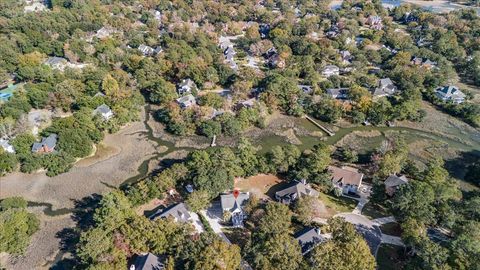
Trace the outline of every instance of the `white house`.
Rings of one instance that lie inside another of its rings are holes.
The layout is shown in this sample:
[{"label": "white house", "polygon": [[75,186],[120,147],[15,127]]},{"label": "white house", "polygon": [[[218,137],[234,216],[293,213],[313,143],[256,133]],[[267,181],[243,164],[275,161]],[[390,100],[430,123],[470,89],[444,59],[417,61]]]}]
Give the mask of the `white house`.
[{"label": "white house", "polygon": [[326,66],[325,66],[322,72],[322,75],[327,78],[334,75],[338,75],[340,74],[340,70],[338,66],[332,65],[328,65]]},{"label": "white house", "polygon": [[447,102],[448,101],[459,104],[465,101],[465,94],[461,91],[455,86],[444,86],[436,89],[436,96],[442,100]]},{"label": "white house", "polygon": [[114,114],[112,110],[105,104],[103,104],[99,106],[93,111],[94,115],[100,115],[104,120],[108,120],[112,118]]},{"label": "white house", "polygon": [[193,91],[192,90],[196,89],[197,87],[194,81],[188,78],[189,79],[183,79],[179,85],[178,84],[177,90],[178,94],[182,96],[182,95],[189,94]]},{"label": "white house", "polygon": [[176,100],[179,105],[184,109],[192,106],[196,104],[196,101],[194,96],[190,94],[183,96],[179,98]]},{"label": "white house", "polygon": [[14,147],[10,144],[9,140],[4,139],[0,139],[0,145],[4,150],[5,152],[10,153],[15,153],[15,151]]},{"label": "white house", "polygon": [[334,187],[341,190],[343,194],[355,193],[356,194],[361,186],[364,174],[358,172],[355,168],[347,167],[343,167],[329,166],[328,169],[332,176],[332,183]]},{"label": "white house", "polygon": [[237,190],[236,189],[233,193],[229,194],[224,194],[220,196],[221,200],[221,205],[223,212],[229,213],[229,219],[232,223],[234,227],[243,227],[243,220],[247,217],[243,210],[243,205],[249,200],[250,196],[248,192],[244,193]]}]

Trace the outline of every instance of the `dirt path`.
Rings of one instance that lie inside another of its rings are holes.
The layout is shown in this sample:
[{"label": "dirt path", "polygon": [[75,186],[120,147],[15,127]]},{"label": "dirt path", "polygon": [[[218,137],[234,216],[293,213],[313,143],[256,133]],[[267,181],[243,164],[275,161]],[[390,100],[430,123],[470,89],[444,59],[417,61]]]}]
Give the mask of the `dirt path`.
[{"label": "dirt path", "polygon": [[64,208],[73,208],[75,201],[95,193],[100,194],[109,190],[111,186],[118,186],[126,179],[135,175],[140,164],[161,150],[156,148],[155,143],[147,139],[143,133],[146,129],[143,122],[134,122],[115,134],[107,135],[102,144],[108,151],[99,151],[100,157],[97,155],[75,165],[69,172],[53,177],[47,177],[44,173],[26,174],[17,172],[6,176],[0,179],[0,198],[15,196],[21,196],[30,201],[52,203],[53,209]]}]

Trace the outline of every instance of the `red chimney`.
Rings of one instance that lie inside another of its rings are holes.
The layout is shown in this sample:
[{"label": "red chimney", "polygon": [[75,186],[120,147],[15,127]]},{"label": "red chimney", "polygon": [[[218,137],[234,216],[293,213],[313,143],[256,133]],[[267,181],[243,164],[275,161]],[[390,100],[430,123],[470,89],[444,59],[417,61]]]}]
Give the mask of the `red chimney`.
[{"label": "red chimney", "polygon": [[233,194],[235,198],[235,199],[239,196],[240,192],[239,191],[235,189],[233,192]]}]

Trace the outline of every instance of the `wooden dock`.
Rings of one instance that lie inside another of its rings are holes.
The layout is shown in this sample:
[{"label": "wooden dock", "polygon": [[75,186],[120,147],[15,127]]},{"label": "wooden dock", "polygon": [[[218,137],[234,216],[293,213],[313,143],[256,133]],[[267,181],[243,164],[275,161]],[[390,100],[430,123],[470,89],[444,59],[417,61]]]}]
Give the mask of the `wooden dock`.
[{"label": "wooden dock", "polygon": [[305,115],[305,118],[311,122],[316,126],[318,127],[324,132],[330,136],[334,136],[335,134],[334,132],[327,128],[323,126],[317,122],[311,117],[307,115]]}]

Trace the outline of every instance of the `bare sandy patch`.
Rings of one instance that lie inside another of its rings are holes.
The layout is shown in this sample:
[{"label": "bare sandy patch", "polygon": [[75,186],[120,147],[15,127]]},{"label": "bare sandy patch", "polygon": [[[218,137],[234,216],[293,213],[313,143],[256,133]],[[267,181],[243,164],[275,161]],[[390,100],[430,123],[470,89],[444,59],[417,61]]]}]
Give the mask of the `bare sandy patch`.
[{"label": "bare sandy patch", "polygon": [[235,182],[234,186],[235,188],[245,192],[250,192],[260,199],[270,199],[269,195],[267,195],[268,191],[274,186],[284,181],[274,175],[268,174],[269,175],[263,174],[259,174],[257,175],[246,178],[235,178]]}]

